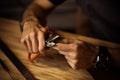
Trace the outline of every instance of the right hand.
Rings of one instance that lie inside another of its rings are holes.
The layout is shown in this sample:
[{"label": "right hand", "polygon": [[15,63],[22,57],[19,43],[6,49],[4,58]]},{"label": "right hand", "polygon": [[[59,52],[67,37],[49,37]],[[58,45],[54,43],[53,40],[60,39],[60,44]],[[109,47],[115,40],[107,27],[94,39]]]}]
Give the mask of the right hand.
[{"label": "right hand", "polygon": [[98,47],[85,42],[79,40],[69,39],[63,39],[61,42],[56,44],[56,46],[52,47],[57,50],[58,50],[59,53],[65,56],[65,58],[68,63],[71,67],[71,68],[76,69],[87,69],[95,65],[95,61],[98,54]]},{"label": "right hand", "polygon": [[32,21],[29,21],[25,22],[23,26],[23,30],[22,34],[21,41],[24,45],[26,50],[30,53],[35,53],[39,51],[40,52],[42,52],[44,50],[45,46],[45,37],[46,29],[39,24],[39,23]]}]

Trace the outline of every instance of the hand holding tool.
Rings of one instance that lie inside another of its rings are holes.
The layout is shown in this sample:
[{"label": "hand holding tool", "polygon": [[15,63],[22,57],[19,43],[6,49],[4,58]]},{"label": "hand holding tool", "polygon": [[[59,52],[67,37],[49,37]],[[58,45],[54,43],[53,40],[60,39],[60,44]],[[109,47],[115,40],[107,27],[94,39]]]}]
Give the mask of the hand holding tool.
[{"label": "hand holding tool", "polygon": [[[54,42],[57,37],[58,39],[58,36],[62,38],[71,39],[77,39],[91,44],[97,46],[102,46],[110,48],[118,48],[119,49],[120,48],[120,44],[115,43],[103,40],[98,39],[85,36],[81,35],[75,34],[70,33],[61,31],[60,30],[56,30],[55,33],[59,34],[58,35],[48,39],[46,42],[46,44],[48,47],[52,45],[56,45],[55,44]],[[35,56],[31,58],[31,54],[29,52],[28,57],[29,61],[31,61],[31,62],[37,58],[40,54],[38,51]],[[51,34],[53,34],[51,30],[47,27],[48,32]]]},{"label": "hand holding tool", "polygon": [[[46,47],[51,47],[55,45],[56,45],[55,41],[58,37],[59,39],[59,35],[55,34],[47,27],[46,28],[48,32],[48,39],[44,42],[46,43]],[[32,53],[28,53],[28,59],[31,63],[32,62],[37,58],[38,58],[41,53],[39,51],[35,53],[34,53],[32,57]]]}]

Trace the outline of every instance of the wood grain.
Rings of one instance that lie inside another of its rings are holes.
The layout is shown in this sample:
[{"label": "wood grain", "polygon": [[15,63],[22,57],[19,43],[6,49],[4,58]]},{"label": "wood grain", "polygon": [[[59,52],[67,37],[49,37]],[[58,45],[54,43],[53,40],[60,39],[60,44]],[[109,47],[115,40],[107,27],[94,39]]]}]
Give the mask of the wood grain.
[{"label": "wood grain", "polygon": [[[23,77],[23,75],[18,71],[18,69],[13,65],[12,62],[7,58],[6,55],[0,50],[0,58],[7,66],[9,70],[9,73],[5,71],[2,67],[2,66],[0,66],[0,80],[13,80],[14,79],[14,80],[25,80],[25,78]],[[9,74],[10,73],[10,75]],[[10,76],[10,75],[12,75]],[[13,77],[11,78],[11,77]],[[13,79],[12,78],[13,78]]]},{"label": "wood grain", "polygon": [[8,46],[11,50],[17,57],[30,71],[38,80],[93,80],[92,76],[87,72],[88,71],[83,69],[77,70],[73,70],[69,67],[64,58],[64,56],[58,55],[59,54],[47,56],[41,56],[34,62],[36,63],[32,63],[28,61],[27,57],[27,53],[24,49],[23,45],[20,43],[20,39],[21,35],[19,28],[19,23],[18,21],[3,19],[1,17],[0,22],[0,39],[4,41]]}]

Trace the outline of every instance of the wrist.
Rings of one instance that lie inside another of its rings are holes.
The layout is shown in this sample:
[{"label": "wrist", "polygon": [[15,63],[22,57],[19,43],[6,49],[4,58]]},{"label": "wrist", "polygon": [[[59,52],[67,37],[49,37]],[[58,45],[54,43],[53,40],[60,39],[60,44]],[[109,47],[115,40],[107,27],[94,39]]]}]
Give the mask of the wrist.
[{"label": "wrist", "polygon": [[27,21],[25,22],[24,22],[23,26],[23,30],[25,30],[26,28],[26,30],[30,28],[38,27],[38,25],[37,27],[38,23],[33,21]]},{"label": "wrist", "polygon": [[24,20],[20,22],[20,26],[21,32],[22,32],[24,28],[24,24],[25,25],[29,23],[39,23],[38,19],[36,18],[34,17],[36,16],[28,16],[27,18],[23,19]]}]

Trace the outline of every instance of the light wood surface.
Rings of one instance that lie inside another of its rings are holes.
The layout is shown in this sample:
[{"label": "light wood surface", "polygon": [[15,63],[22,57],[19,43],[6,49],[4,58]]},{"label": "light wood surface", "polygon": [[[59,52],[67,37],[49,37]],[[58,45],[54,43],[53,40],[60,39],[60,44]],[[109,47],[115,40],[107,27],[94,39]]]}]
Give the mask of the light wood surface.
[{"label": "light wood surface", "polygon": [[[7,57],[0,49],[0,59],[5,63],[9,70],[9,73],[3,69],[3,68],[0,64],[0,80],[14,80],[12,79],[17,80],[25,80],[25,78],[23,76],[18,70]],[[19,75],[19,76],[18,77],[18,75]]]},{"label": "light wood surface", "polygon": [[7,45],[17,57],[30,71],[38,80],[93,80],[92,76],[88,73],[88,71],[83,69],[79,70],[72,70],[68,65],[65,60],[63,56],[57,54],[55,55],[44,57],[46,56],[40,56],[35,62],[35,64],[32,64],[32,63],[28,61],[27,57],[27,53],[24,49],[23,45],[20,43],[20,39],[21,35],[19,28],[19,24],[18,21],[3,19],[1,17],[0,22],[0,39],[4,41]]}]

